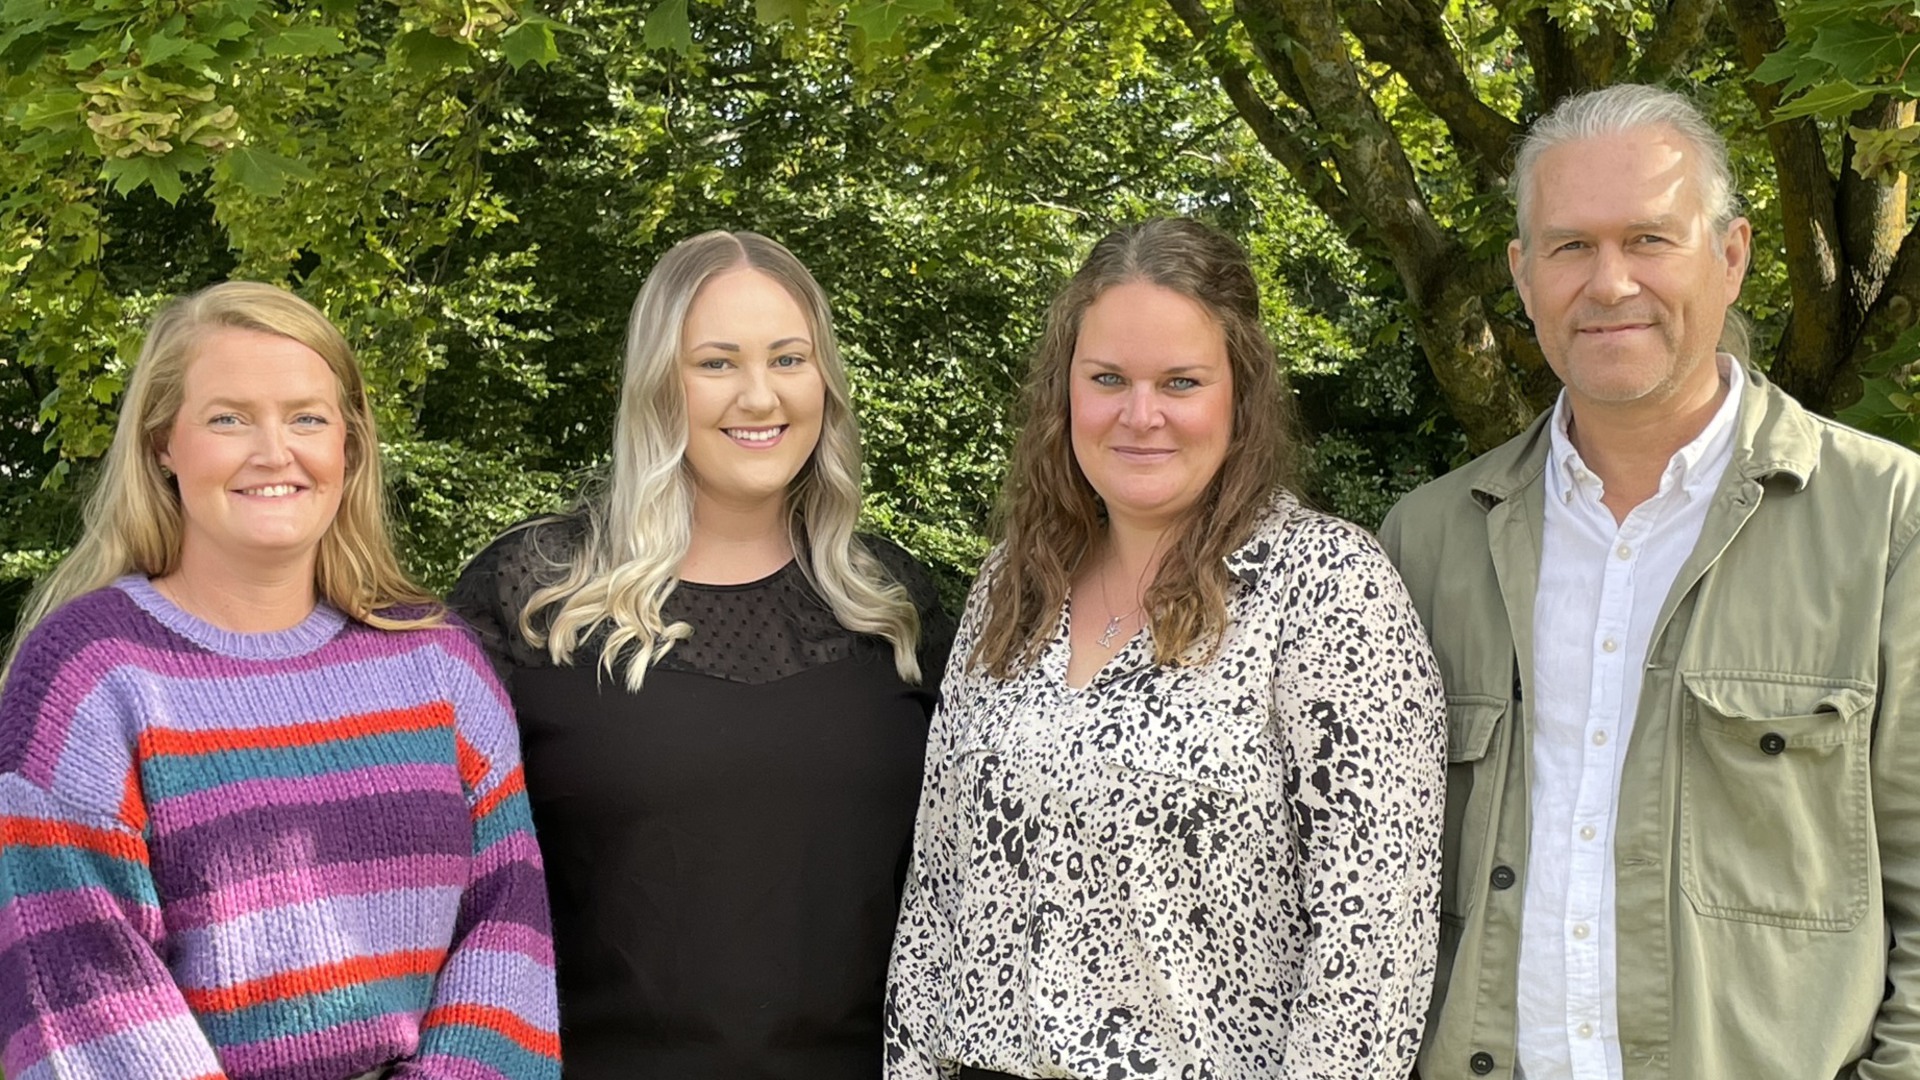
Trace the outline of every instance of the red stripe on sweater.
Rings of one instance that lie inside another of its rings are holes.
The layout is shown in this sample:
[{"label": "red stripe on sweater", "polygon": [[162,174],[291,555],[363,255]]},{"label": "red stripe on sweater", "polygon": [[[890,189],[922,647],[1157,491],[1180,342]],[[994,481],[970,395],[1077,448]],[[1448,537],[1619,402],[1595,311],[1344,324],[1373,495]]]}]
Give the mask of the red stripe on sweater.
[{"label": "red stripe on sweater", "polygon": [[532,1026],[514,1012],[503,1008],[466,1003],[456,1003],[431,1010],[422,1023],[422,1030],[456,1024],[486,1029],[506,1037],[530,1052],[556,1060],[560,1059],[560,1043],[557,1035]]},{"label": "red stripe on sweater", "polygon": [[374,735],[452,727],[454,719],[452,708],[447,702],[434,702],[408,708],[352,715],[337,719],[278,727],[192,731],[153,728],[141,734],[139,750],[143,760],[158,756],[191,756],[235,750],[278,749],[324,744]]},{"label": "red stripe on sweater", "polygon": [[144,841],[138,836],[61,821],[38,818],[0,816],[0,846],[78,848],[140,863],[148,862],[148,852]]},{"label": "red stripe on sweater", "polygon": [[413,950],[377,956],[362,957],[278,974],[219,988],[182,988],[182,994],[188,1005],[197,1012],[229,1012],[264,1003],[321,993],[393,978],[437,974],[446,955],[442,950]]}]

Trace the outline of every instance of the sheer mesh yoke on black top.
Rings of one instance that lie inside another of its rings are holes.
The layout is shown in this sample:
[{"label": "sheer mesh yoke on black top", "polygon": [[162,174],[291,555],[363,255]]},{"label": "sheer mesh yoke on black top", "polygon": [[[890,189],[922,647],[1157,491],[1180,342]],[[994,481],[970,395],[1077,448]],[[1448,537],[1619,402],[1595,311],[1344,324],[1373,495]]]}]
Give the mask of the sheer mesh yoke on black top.
[{"label": "sheer mesh yoke on black top", "polygon": [[[758,685],[858,655],[892,652],[890,642],[841,627],[829,606],[814,592],[797,560],[758,581],[733,586],[682,582],[665,602],[662,614],[668,624],[683,620],[695,631],[655,663],[655,670],[674,670]],[[585,531],[580,520],[565,517],[510,533],[477,556],[462,575],[454,606],[473,624],[490,655],[510,661],[500,672],[506,680],[514,667],[549,666],[548,651],[530,646],[518,629],[519,614],[538,587],[558,579],[558,569]],[[932,581],[910,555],[888,541],[863,537],[863,541],[894,579],[906,587],[921,616],[922,638],[918,652],[924,685],[936,690],[953,633],[952,621],[941,608]],[[574,650],[573,664],[597,666],[605,631],[592,635]]]},{"label": "sheer mesh yoke on black top", "polygon": [[501,668],[519,717],[527,785],[552,899],[566,1080],[853,1080],[880,1076],[883,980],[916,811],[927,728],[952,631],[923,569],[891,543],[868,539],[869,549],[916,600],[925,630],[919,655],[927,686],[900,681],[888,642],[840,627],[795,564],[756,582],[734,586],[680,585],[664,610],[696,631],[651,668],[639,693],[598,669],[600,636],[583,642],[569,665],[555,665],[517,631],[519,612],[584,530],[565,518],[507,534],[469,565],[451,599]]}]

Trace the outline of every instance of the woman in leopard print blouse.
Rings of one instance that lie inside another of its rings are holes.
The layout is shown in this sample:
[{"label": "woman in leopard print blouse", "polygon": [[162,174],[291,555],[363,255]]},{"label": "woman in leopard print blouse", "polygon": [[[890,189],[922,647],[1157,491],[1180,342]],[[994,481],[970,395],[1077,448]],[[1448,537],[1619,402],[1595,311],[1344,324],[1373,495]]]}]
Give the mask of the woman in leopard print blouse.
[{"label": "woman in leopard print blouse", "polygon": [[969,598],[936,718],[888,992],[887,1075],[892,1078],[1405,1078],[1415,1057],[1434,973],[1444,769],[1443,700],[1427,641],[1394,570],[1362,529],[1304,508],[1286,490],[1292,435],[1273,351],[1259,323],[1256,285],[1240,247],[1208,226],[1175,218],[1123,229],[1103,239],[1055,302],[1026,387],[1026,414],[1005,493],[1005,534]]}]

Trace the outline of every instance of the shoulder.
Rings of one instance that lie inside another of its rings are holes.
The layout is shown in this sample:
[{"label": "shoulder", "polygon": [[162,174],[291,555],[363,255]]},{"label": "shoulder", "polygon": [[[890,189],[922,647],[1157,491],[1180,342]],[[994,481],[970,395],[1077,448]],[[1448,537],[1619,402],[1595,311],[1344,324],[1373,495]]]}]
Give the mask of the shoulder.
[{"label": "shoulder", "polygon": [[1301,505],[1291,494],[1277,494],[1249,539],[1225,559],[1228,573],[1256,589],[1378,563],[1386,564],[1379,543],[1364,529],[1348,521]]},{"label": "shoulder", "polygon": [[463,574],[478,572],[497,574],[525,573],[544,567],[566,566],[571,563],[588,537],[591,525],[585,512],[575,511],[562,514],[537,515],[517,523],[503,532],[470,561]]},{"label": "shoulder", "polygon": [[128,592],[113,584],[73,599],[42,618],[20,645],[14,668],[63,663],[86,652],[91,657],[97,656],[97,647],[124,643],[127,647],[165,646],[170,635]]}]

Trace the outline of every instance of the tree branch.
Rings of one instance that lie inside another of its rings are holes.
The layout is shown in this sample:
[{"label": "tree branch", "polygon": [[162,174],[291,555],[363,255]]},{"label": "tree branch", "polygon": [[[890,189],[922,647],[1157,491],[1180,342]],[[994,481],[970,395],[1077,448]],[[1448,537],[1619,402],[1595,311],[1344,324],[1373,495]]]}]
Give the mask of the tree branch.
[{"label": "tree branch", "polygon": [[1719,0],[1670,0],[1664,16],[1659,18],[1653,35],[1635,68],[1634,77],[1638,82],[1661,83],[1672,77],[1703,42],[1712,17],[1719,8]]},{"label": "tree branch", "polygon": [[[1815,411],[1828,410],[1835,370],[1846,355],[1852,304],[1848,279],[1841,271],[1844,243],[1836,213],[1837,188],[1828,167],[1819,129],[1810,117],[1774,121],[1771,113],[1779,101],[1780,88],[1746,79],[1742,83],[1764,122],[1776,170],[1792,310],[1770,373],[1774,381]],[[1727,11],[1736,35],[1743,65],[1749,73],[1785,40],[1784,26],[1774,0],[1727,0]]]},{"label": "tree branch", "polygon": [[1521,130],[1518,125],[1483,102],[1458,61],[1438,10],[1406,0],[1364,0],[1348,8],[1347,25],[1371,58],[1392,68],[1407,81],[1417,97],[1446,124],[1456,143],[1481,162],[1483,177],[1490,180],[1505,177],[1514,140]]},{"label": "tree branch", "polygon": [[1316,152],[1296,132],[1310,129],[1310,124],[1285,122],[1254,86],[1248,67],[1235,61],[1212,40],[1216,26],[1201,0],[1166,0],[1202,49],[1204,58],[1231,102],[1264,149],[1292,175],[1315,205],[1352,240],[1362,240],[1366,223]]},{"label": "tree branch", "polygon": [[[1863,315],[1874,303],[1909,227],[1907,208],[1909,182],[1905,172],[1896,173],[1892,179],[1863,177],[1851,165],[1855,140],[1850,135],[1843,139],[1837,213],[1844,245],[1846,266],[1856,313]],[[1914,122],[1915,102],[1885,96],[1851,114],[1849,128],[1892,130]]]}]

